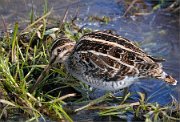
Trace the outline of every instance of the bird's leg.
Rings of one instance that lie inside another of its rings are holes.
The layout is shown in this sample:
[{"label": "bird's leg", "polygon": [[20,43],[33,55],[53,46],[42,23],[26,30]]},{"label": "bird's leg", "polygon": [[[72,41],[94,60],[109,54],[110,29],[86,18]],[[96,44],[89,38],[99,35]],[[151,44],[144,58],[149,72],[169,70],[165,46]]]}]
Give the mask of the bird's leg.
[{"label": "bird's leg", "polygon": [[127,87],[123,89],[122,100],[121,99],[121,104],[125,102],[127,98],[128,90],[129,92],[129,87]]},{"label": "bird's leg", "polygon": [[[128,96],[127,97],[129,88],[127,87],[125,88],[122,90],[123,89],[116,91],[112,92],[111,97],[115,98],[114,99],[114,100],[119,101],[121,102],[119,103],[122,103],[126,100]],[[119,96],[120,96],[120,97],[119,98]]]},{"label": "bird's leg", "polygon": [[93,87],[89,86],[88,90],[86,87],[85,92],[86,92],[85,95],[86,93],[86,98],[90,100],[91,99],[90,95],[95,89]]},{"label": "bird's leg", "polygon": [[106,93],[106,94],[98,98],[91,101],[86,105],[74,110],[74,112],[76,112],[80,111],[84,109],[88,109],[87,108],[96,104],[98,104],[104,101],[109,97],[111,97],[110,94],[112,93],[108,94],[110,93]]},{"label": "bird's leg", "polygon": [[125,87],[127,88],[124,88],[123,93],[123,98],[126,98],[124,97],[128,94],[129,88],[130,87]]},{"label": "bird's leg", "polygon": [[81,93],[82,95],[85,99],[90,100],[91,99],[90,96],[90,92],[92,92],[93,88],[90,86],[84,85],[86,84],[81,84],[82,88],[82,89]]},{"label": "bird's leg", "polygon": [[119,91],[115,91],[111,92],[113,91],[109,92],[109,96],[113,98],[114,101],[119,101],[118,96],[117,94],[121,91],[117,90]]}]

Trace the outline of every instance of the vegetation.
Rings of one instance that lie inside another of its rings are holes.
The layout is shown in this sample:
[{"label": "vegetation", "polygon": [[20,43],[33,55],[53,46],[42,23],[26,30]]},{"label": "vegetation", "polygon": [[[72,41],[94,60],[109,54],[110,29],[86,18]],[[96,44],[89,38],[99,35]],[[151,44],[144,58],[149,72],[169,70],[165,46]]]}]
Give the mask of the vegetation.
[{"label": "vegetation", "polygon": [[[64,18],[60,24],[59,23],[50,29],[47,24],[50,13],[47,8],[47,2],[44,7],[44,15],[34,21],[33,9],[30,15],[30,24],[25,29],[21,30],[19,28],[19,24],[15,23],[12,33],[7,30],[0,39],[0,109],[0,119],[6,119],[14,113],[21,113],[25,117],[26,121],[39,121],[39,117],[45,120],[47,116],[53,120],[60,120],[73,121],[71,115],[83,110],[87,110],[91,111],[98,110],[100,116],[108,116],[112,117],[117,116],[123,119],[125,114],[129,112],[133,113],[134,117],[139,120],[146,120],[146,122],[157,121],[163,120],[164,121],[176,121],[180,120],[180,111],[178,102],[172,97],[173,101],[170,105],[165,106],[161,106],[157,103],[148,103],[145,95],[139,92],[139,101],[135,102],[130,102],[130,98],[131,94],[129,93],[123,98],[114,96],[111,94],[107,94],[94,100],[90,100],[88,97],[88,92],[92,92],[87,85],[80,82],[68,75],[62,66],[53,66],[44,78],[42,83],[35,92],[31,93],[29,91],[33,84],[39,76],[49,61],[49,52],[51,45],[55,38],[64,34],[68,37],[74,40],[78,40],[83,34],[91,31],[92,30],[79,28],[74,22],[77,17],[72,18],[72,21],[67,22],[66,19],[67,12],[65,13]],[[107,24],[111,19],[107,17],[89,17],[89,21],[98,21]],[[67,108],[69,103],[76,105],[76,109]],[[107,103],[116,103],[116,106],[110,105]],[[77,107],[78,104],[82,107]]]}]

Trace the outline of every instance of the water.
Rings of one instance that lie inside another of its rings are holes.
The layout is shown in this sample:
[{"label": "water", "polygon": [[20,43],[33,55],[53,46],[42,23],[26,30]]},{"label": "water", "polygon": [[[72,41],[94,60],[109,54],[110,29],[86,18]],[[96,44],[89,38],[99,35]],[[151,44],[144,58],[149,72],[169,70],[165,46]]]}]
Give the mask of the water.
[{"label": "water", "polygon": [[[131,40],[138,42],[143,49],[148,53],[154,56],[165,58],[166,62],[163,63],[165,71],[170,74],[178,81],[180,81],[179,74],[180,76],[180,54],[179,25],[179,21],[178,16],[168,13],[164,11],[157,11],[152,14],[144,16],[132,16],[127,18],[122,16],[125,10],[122,3],[117,0],[110,0],[112,1],[104,0],[76,0],[72,1],[68,0],[49,0],[48,7],[53,9],[52,16],[53,18],[61,20],[66,8],[69,6],[69,14],[68,18],[75,15],[75,10],[79,7],[79,16],[84,21],[77,21],[78,25],[82,26],[86,25],[86,28],[91,28],[94,30],[105,30],[110,29],[115,31],[119,34]],[[44,0],[12,0],[14,1],[6,0],[0,0],[0,14],[4,19],[7,24],[12,24],[16,21],[24,24],[28,23],[29,13],[33,6],[34,11],[37,16],[43,13]],[[145,93],[149,98],[149,102],[157,102],[163,105],[167,104],[172,101],[171,95],[175,96],[178,101],[180,101],[180,88],[179,90],[180,84],[179,82],[177,86],[171,86],[161,81],[152,79],[145,79],[132,85],[130,88],[130,91],[141,91]],[[88,16],[97,16],[101,17],[103,16],[107,16],[111,18],[110,24],[100,24],[96,22],[88,22]],[[0,20],[0,29],[3,30],[2,18]],[[148,5],[146,9],[151,8]],[[134,99],[137,99],[137,96],[134,96]]]}]

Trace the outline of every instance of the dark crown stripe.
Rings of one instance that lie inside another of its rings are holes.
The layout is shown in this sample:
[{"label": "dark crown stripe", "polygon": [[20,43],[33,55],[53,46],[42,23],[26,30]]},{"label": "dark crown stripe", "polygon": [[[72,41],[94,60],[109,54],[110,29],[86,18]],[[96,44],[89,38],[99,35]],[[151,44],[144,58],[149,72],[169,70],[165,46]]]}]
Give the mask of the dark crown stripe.
[{"label": "dark crown stripe", "polygon": [[63,38],[57,38],[53,43],[50,50],[51,50],[51,53],[55,48],[65,45],[65,43],[74,42],[69,39],[65,37],[61,37]]}]

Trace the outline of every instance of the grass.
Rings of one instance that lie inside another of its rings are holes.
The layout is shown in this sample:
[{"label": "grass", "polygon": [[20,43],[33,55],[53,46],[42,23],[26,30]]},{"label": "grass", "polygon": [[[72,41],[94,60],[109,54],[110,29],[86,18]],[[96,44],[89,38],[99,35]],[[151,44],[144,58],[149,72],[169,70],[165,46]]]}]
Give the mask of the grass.
[{"label": "grass", "polygon": [[[172,111],[176,111],[178,113],[179,111],[178,105],[177,101],[175,101],[170,105],[165,106],[161,106],[157,103],[150,103],[146,102],[145,95],[142,93],[138,93],[140,97],[139,101],[138,102],[130,103],[126,102],[122,104],[115,106],[113,106],[101,108],[102,110],[99,114],[102,116],[109,116],[107,115],[116,116],[122,116],[128,112],[132,112],[133,113],[135,118],[140,118],[138,119],[144,120],[148,122],[153,121],[165,121],[167,122],[172,121],[176,121],[180,120],[180,117],[179,119],[178,115],[172,116]],[[176,109],[171,109],[174,108]]]},{"label": "grass", "polygon": [[[39,121],[40,117],[45,120],[46,115],[53,120],[64,121],[72,121],[71,114],[86,110],[99,110],[99,116],[123,116],[128,112],[133,113],[134,117],[148,122],[153,121],[176,121],[180,120],[180,116],[179,103],[175,100],[169,105],[165,106],[161,106],[157,103],[148,103],[145,94],[139,93],[139,101],[133,103],[128,101],[131,95],[129,92],[124,99],[108,94],[94,100],[89,100],[86,91],[90,92],[89,87],[73,78],[68,75],[62,66],[55,66],[50,69],[49,73],[44,77],[43,81],[33,93],[28,92],[37,79],[49,61],[49,50],[53,41],[58,35],[64,34],[70,39],[77,40],[85,33],[92,31],[88,29],[82,29],[75,25],[73,21],[65,22],[66,14],[64,16],[63,22],[55,28],[47,29],[48,16],[52,13],[47,10],[47,2],[44,6],[44,15],[35,20],[34,19],[33,8],[30,14],[30,23],[24,30],[19,30],[19,24],[15,22],[13,33],[6,32],[0,42],[0,63],[0,109],[0,119],[7,118],[10,114],[17,113],[23,114],[27,121]],[[111,20],[107,17],[100,18],[98,17],[89,17],[89,21],[98,21],[107,24]],[[66,104],[70,102],[82,106],[72,110],[67,108]],[[116,103],[115,106],[111,104],[109,106],[108,103]]]},{"label": "grass", "polygon": [[[74,94],[71,94],[60,97],[53,97],[46,94],[42,94],[42,91],[37,91],[36,93],[32,94],[29,93],[29,89],[38,76],[42,69],[48,62],[48,57],[46,47],[49,47],[49,44],[45,44],[46,19],[44,18],[50,14],[50,12],[48,12],[25,28],[21,33],[18,29],[18,23],[15,23],[13,33],[11,36],[4,37],[1,46],[4,51],[0,53],[0,75],[1,85],[0,89],[1,89],[4,95],[4,99],[1,98],[0,101],[3,105],[0,118],[2,118],[3,114],[5,110],[9,112],[14,112],[18,110],[22,110],[24,114],[31,118],[28,120],[38,120],[39,117],[44,117],[44,115],[53,115],[55,118],[68,120],[69,121],[73,121],[67,114],[64,110],[62,106],[65,102],[63,100],[68,97],[74,96]],[[29,36],[29,39],[24,38],[24,36]],[[40,22],[44,23],[39,25],[36,23]],[[57,70],[52,71],[57,73]]]}]

